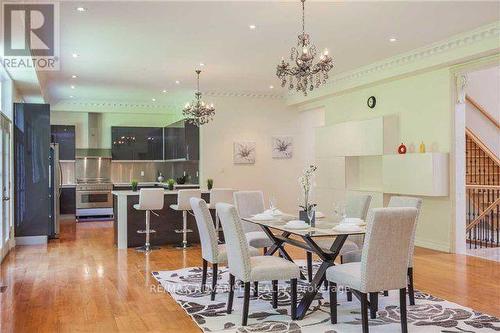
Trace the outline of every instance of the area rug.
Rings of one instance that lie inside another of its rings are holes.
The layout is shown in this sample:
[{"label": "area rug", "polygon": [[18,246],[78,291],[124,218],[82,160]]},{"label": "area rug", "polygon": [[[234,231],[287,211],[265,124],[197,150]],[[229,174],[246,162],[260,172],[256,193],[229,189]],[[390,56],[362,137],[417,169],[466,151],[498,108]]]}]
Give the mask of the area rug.
[{"label": "area rug", "polygon": [[[243,302],[243,287],[236,287],[232,314],[226,314],[226,305],[228,294],[228,270],[224,267],[219,268],[217,293],[214,301],[210,301],[210,289],[202,292],[200,287],[202,275],[202,270],[199,266],[171,271],[160,271],[152,273],[161,286],[160,291],[168,292],[191,317],[204,332],[280,332],[300,333],[315,332],[342,333],[361,332],[360,302],[354,297],[352,302],[346,301],[346,294],[339,290],[338,297],[338,322],[335,326],[330,323],[329,302],[328,292],[324,289],[318,294],[304,320],[291,321],[289,316],[290,308],[290,289],[288,283],[279,281],[279,309],[273,309],[271,303],[271,283],[260,282],[258,297],[251,297],[248,324],[245,328],[241,326],[241,318]],[[422,292],[416,291],[416,306],[408,306],[408,324],[409,332],[444,332],[448,333],[481,332],[491,332],[500,331],[500,320],[496,318]],[[391,291],[387,297],[379,295],[379,309],[376,319],[370,319],[369,324],[370,332],[400,332],[399,291]],[[307,286],[307,281],[298,281],[299,301]],[[208,274],[207,285],[211,285],[211,273]],[[303,266],[305,262],[295,261]]]}]

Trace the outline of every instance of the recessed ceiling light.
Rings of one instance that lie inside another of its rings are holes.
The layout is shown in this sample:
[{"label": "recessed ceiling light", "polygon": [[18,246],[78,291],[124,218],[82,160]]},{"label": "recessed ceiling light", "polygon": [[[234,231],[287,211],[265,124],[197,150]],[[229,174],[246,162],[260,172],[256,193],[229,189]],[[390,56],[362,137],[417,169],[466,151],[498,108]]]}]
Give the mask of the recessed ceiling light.
[{"label": "recessed ceiling light", "polygon": [[79,57],[80,56],[76,53],[72,53],[72,57],[75,58]]},{"label": "recessed ceiling light", "polygon": [[199,65],[200,67],[204,67],[206,65],[204,63],[200,63]]},{"label": "recessed ceiling light", "polygon": [[156,99],[154,98],[151,99],[153,100],[151,101],[156,102]]},{"label": "recessed ceiling light", "polygon": [[73,85],[71,85],[71,89],[75,89],[75,86]]},{"label": "recessed ceiling light", "polygon": [[79,12],[85,12],[88,10],[84,7],[78,7],[75,9]]},{"label": "recessed ceiling light", "polygon": [[176,84],[180,84],[180,81],[178,80],[175,81]]},{"label": "recessed ceiling light", "polygon": [[166,93],[167,93],[167,90],[165,89],[161,92]]},{"label": "recessed ceiling light", "polygon": [[275,87],[272,85],[270,85],[269,88],[272,89]]},{"label": "recessed ceiling light", "polygon": [[71,95],[68,97],[72,98],[75,96]]},{"label": "recessed ceiling light", "polygon": [[77,75],[72,75],[73,80],[74,79],[77,78]]},{"label": "recessed ceiling light", "polygon": [[252,24],[250,25],[249,26],[250,31],[251,30],[255,30],[256,29],[256,25]]},{"label": "recessed ceiling light", "polygon": [[394,37],[392,37],[388,40],[391,42],[395,42],[398,40]]}]

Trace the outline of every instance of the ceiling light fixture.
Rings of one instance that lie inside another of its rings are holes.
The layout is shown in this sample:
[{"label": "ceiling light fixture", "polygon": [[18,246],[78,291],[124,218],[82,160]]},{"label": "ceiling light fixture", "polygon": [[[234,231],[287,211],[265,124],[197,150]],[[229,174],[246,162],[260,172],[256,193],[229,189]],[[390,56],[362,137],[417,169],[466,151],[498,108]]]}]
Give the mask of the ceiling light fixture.
[{"label": "ceiling light fixture", "polygon": [[72,98],[75,96],[71,95],[68,97]]},{"label": "ceiling light fixture", "polygon": [[255,30],[256,29],[256,25],[252,25],[254,24],[250,25],[249,26],[250,31],[251,30]]},{"label": "ceiling light fixture", "polygon": [[84,7],[78,7],[75,9],[79,12],[85,12],[88,10]]},{"label": "ceiling light fixture", "polygon": [[154,98],[151,99],[153,100],[151,101],[156,102],[156,99]]},{"label": "ceiling light fixture", "polygon": [[394,37],[392,37],[388,40],[391,42],[395,42],[398,40]]},{"label": "ceiling light fixture", "polygon": [[213,103],[209,105],[201,100],[202,94],[199,87],[200,76],[201,70],[197,69],[196,71],[197,77],[197,90],[195,94],[195,100],[190,103],[187,103],[182,111],[183,115],[189,123],[193,124],[199,127],[200,126],[205,124],[212,120],[215,114],[215,108]]},{"label": "ceiling light fixture", "polygon": [[76,53],[73,53],[72,56],[74,58],[76,58],[80,56]]},{"label": "ceiling light fixture", "polygon": [[167,93],[167,90],[165,89],[161,91],[164,93]]},{"label": "ceiling light fixture", "polygon": [[274,86],[272,85],[269,86],[270,89],[274,89]]},{"label": "ceiling light fixture", "polygon": [[312,91],[315,87],[318,88],[321,84],[325,84],[328,77],[328,73],[333,67],[333,58],[328,55],[328,51],[326,48],[319,58],[319,62],[315,64],[313,63],[317,53],[315,45],[311,43],[309,34],[305,34],[305,0],[301,0],[302,6],[302,32],[298,37],[298,42],[296,47],[292,47],[290,58],[295,64],[294,68],[289,66],[291,65],[282,58],[281,62],[277,67],[276,74],[281,81],[281,86],[284,87],[289,81],[289,90],[296,89],[296,91],[302,91],[307,97],[307,90]]},{"label": "ceiling light fixture", "polygon": [[71,85],[71,89],[75,89],[75,86],[73,85]]},{"label": "ceiling light fixture", "polygon": [[75,79],[77,78],[77,75],[72,75],[72,78]]},{"label": "ceiling light fixture", "polygon": [[178,80],[175,81],[176,84],[180,84],[180,81]]}]

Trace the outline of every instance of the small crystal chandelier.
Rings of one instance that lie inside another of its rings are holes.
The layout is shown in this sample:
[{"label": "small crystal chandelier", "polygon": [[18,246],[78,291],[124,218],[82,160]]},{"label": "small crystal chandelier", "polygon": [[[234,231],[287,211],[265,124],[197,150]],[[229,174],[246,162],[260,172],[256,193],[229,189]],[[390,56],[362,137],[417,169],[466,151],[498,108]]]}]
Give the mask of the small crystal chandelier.
[{"label": "small crystal chandelier", "polygon": [[277,65],[276,74],[281,81],[281,86],[285,87],[288,76],[289,88],[291,90],[302,91],[306,97],[308,89],[312,91],[314,87],[318,88],[321,84],[325,84],[328,77],[328,73],[333,67],[333,59],[328,54],[328,49],[324,51],[319,58],[319,63],[312,64],[317,54],[316,46],[311,43],[309,34],[305,34],[305,0],[301,0],[302,4],[302,32],[298,37],[297,47],[292,47],[291,52],[290,59],[295,62],[296,66],[292,67],[282,58],[281,63]]},{"label": "small crystal chandelier", "polygon": [[200,126],[205,124],[212,120],[215,114],[215,108],[213,104],[205,104],[201,99],[202,94],[199,87],[199,82],[201,70],[196,70],[197,78],[197,91],[195,94],[195,100],[190,103],[187,103],[182,111],[183,115],[189,123],[193,124],[199,127]]}]

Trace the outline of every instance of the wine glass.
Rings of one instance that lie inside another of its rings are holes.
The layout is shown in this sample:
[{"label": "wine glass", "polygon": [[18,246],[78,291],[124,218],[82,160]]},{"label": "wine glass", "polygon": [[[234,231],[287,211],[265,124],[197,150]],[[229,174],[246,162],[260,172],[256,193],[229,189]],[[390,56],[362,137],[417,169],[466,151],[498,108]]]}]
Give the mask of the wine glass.
[{"label": "wine glass", "polygon": [[309,224],[310,222],[311,227],[315,227],[314,226],[315,206],[311,204],[311,205],[308,206],[307,213]]},{"label": "wine glass", "polygon": [[270,197],[269,202],[269,206],[272,213],[277,209],[276,204],[276,199],[274,195],[273,195],[271,196]]}]

